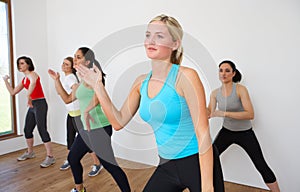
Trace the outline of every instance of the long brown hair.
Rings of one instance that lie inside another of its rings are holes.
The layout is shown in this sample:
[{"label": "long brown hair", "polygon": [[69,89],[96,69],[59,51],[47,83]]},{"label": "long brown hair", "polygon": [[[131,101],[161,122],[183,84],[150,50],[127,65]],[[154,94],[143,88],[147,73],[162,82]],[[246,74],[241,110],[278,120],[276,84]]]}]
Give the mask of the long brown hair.
[{"label": "long brown hair", "polygon": [[74,67],[73,57],[69,57],[71,56],[64,58],[69,61],[71,64],[72,73],[74,74],[76,78],[78,83],[79,83],[79,79],[76,73],[77,72],[75,68]]}]

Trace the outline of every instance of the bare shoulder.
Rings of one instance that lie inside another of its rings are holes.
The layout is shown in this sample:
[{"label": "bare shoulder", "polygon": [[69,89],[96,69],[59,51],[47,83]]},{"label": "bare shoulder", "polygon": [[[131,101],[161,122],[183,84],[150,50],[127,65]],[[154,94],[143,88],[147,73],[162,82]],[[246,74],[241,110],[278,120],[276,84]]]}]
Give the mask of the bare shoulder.
[{"label": "bare shoulder", "polygon": [[196,70],[192,68],[183,66],[180,66],[179,69],[179,73],[182,74],[189,75],[190,76],[197,75],[198,77],[198,74]]},{"label": "bare shoulder", "polygon": [[141,85],[146,78],[148,74],[141,74],[143,75],[139,75],[136,79],[132,87],[132,89],[134,89],[139,90],[141,86]]},{"label": "bare shoulder", "polygon": [[245,86],[241,84],[237,83],[236,88],[237,94],[240,96],[246,94],[248,94],[248,90],[247,90],[246,86]]},{"label": "bare shoulder", "polygon": [[141,82],[143,82],[146,78],[148,74],[143,74],[139,75],[136,79],[136,81]]},{"label": "bare shoulder", "polygon": [[37,80],[39,76],[36,72],[32,71],[27,77],[32,81],[36,81]]},{"label": "bare shoulder", "polygon": [[211,92],[211,97],[215,98],[219,89],[219,88],[215,89]]},{"label": "bare shoulder", "polygon": [[236,86],[237,90],[240,91],[247,91],[247,90],[246,86],[243,85],[239,83],[237,83]]},{"label": "bare shoulder", "polygon": [[198,74],[197,71],[192,68],[183,66],[180,66],[178,73],[177,81],[180,82],[184,81],[183,82],[187,81],[190,82],[192,80],[192,82],[194,82],[193,80],[197,80],[199,81],[200,79]]}]

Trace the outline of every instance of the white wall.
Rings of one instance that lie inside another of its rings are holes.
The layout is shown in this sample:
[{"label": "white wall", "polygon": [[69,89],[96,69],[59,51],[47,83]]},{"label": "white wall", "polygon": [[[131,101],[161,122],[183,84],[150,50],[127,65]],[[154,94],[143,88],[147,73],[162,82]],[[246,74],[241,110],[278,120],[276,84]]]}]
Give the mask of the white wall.
[{"label": "white wall", "polygon": [[[36,71],[43,77],[48,77],[47,72],[43,69],[47,68],[48,62],[48,55],[47,51],[48,47],[47,38],[47,26],[46,11],[47,13],[46,1],[31,0],[27,1],[17,0],[12,0],[13,16],[13,25],[14,52],[15,60],[14,64],[16,75],[15,81],[17,85],[24,76],[20,73],[18,71],[16,67],[16,61],[17,57],[25,55],[32,58],[36,68]],[[17,124],[19,128],[19,133],[23,135],[23,130],[25,117],[27,110],[27,101],[23,99],[26,97],[26,91],[22,91],[21,93],[16,96],[17,100]],[[22,149],[26,147],[26,143],[24,137],[18,137],[13,139],[2,141],[0,141],[0,154],[2,154]],[[40,144],[41,140],[36,130],[34,133],[35,140],[35,144]],[[48,86],[48,78],[42,78],[42,83],[45,88]],[[46,91],[46,96],[48,96],[48,92]]]},{"label": "white wall", "polygon": [[[298,163],[300,156],[299,142],[296,138],[299,133],[297,126],[297,119],[299,103],[299,93],[295,89],[299,87],[300,77],[298,76],[297,55],[300,43],[300,2],[296,0],[238,1],[234,0],[224,1],[203,1],[195,0],[174,2],[170,0],[162,1],[157,0],[147,1],[108,1],[104,4],[99,1],[91,0],[87,3],[77,0],[53,0],[49,1],[31,0],[14,0],[15,16],[16,56],[25,53],[33,57],[43,81],[49,106],[49,126],[54,142],[65,143],[65,111],[64,106],[54,90],[53,82],[47,78],[46,70],[48,67],[59,70],[63,58],[74,53],[77,48],[84,45],[94,48],[108,75],[107,82],[107,87],[117,106],[121,105],[133,80],[138,73],[147,71],[150,67],[144,62],[147,60],[140,44],[129,48],[127,41],[134,37],[136,32],[153,17],[161,13],[173,15],[179,20],[185,31],[198,41],[197,49],[201,43],[210,55],[205,55],[204,61],[197,65],[200,75],[206,75],[203,79],[206,85],[207,95],[212,88],[219,86],[217,75],[217,64],[224,59],[233,59],[244,76],[242,83],[248,87],[255,110],[254,130],[260,142],[265,158],[275,173],[283,191],[295,192],[300,190],[300,186],[296,179],[300,170]],[[113,135],[114,141],[113,145],[117,156],[137,161],[153,164],[157,162],[154,139],[150,128],[137,118],[123,130]],[[265,188],[264,183],[244,151],[233,145],[221,157],[225,180]],[[214,138],[220,127],[220,120],[214,119],[211,123],[211,131]],[[19,97],[20,115],[20,125],[25,114],[25,102]],[[185,57],[186,64],[193,66],[193,62]],[[104,40],[111,39],[111,35],[116,35],[110,44]],[[127,32],[133,32],[128,34],[128,39],[121,36]],[[122,50],[113,50],[114,47],[125,48]],[[144,38],[142,33],[137,38]],[[19,145],[11,142],[12,146]],[[213,58],[214,64],[210,63]]]}]

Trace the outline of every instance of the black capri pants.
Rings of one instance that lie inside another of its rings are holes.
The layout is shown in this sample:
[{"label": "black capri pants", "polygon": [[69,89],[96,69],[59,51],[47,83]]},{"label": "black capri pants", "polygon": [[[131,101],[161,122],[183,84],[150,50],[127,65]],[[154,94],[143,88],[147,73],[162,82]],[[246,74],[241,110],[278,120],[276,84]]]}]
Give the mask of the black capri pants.
[{"label": "black capri pants", "polygon": [[232,144],[236,144],[242,147],[246,152],[251,159],[254,164],[256,168],[262,176],[265,183],[272,183],[276,181],[276,179],[275,175],[268,165],[267,164],[263,156],[263,154],[257,138],[252,128],[244,131],[231,131],[224,127],[222,127],[222,128],[216,137],[214,143],[217,148],[220,155]]},{"label": "black capri pants", "polygon": [[52,141],[51,140],[50,136],[47,130],[47,115],[48,107],[47,103],[45,99],[38,99],[36,100],[32,100],[32,103],[33,107],[28,109],[27,114],[25,120],[24,134],[26,139],[30,139],[33,138],[33,131],[35,127],[36,126],[37,126],[39,134],[41,138],[44,143]]},{"label": "black capri pants", "polygon": [[[143,192],[181,192],[187,188],[191,192],[201,192],[201,178],[199,160],[199,153],[186,157],[178,159],[171,160],[167,160],[160,157],[160,163],[144,188]],[[223,176],[219,158],[219,156],[217,153],[217,149],[213,146],[214,165],[213,170],[213,183],[215,192],[224,192],[224,187]]]}]

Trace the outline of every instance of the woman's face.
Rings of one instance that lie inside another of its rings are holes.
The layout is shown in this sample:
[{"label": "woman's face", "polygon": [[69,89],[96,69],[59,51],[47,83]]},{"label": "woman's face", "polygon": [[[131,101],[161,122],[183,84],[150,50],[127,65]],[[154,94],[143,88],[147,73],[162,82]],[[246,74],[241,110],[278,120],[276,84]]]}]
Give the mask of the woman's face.
[{"label": "woman's face", "polygon": [[81,50],[77,50],[75,54],[74,53],[74,58],[73,63],[74,61],[74,66],[81,65],[82,65],[89,66],[87,65],[91,62],[89,61],[87,61],[84,56]]},{"label": "woman's face", "polygon": [[155,21],[151,23],[148,26],[145,37],[144,44],[146,51],[147,56],[151,59],[156,60],[163,60],[169,62],[172,52],[178,48],[178,41],[173,41],[173,39],[167,27],[163,22],[159,21]]},{"label": "woman's face", "polygon": [[72,64],[69,60],[65,59],[63,61],[62,67],[62,71],[66,74],[72,73]]},{"label": "woman's face", "polygon": [[230,65],[226,63],[223,63],[219,68],[219,78],[222,83],[225,83],[232,82],[233,76],[234,78],[235,73]]},{"label": "woman's face", "polygon": [[20,72],[24,72],[28,70],[29,66],[25,61],[24,59],[20,59],[18,63],[18,69]]}]

